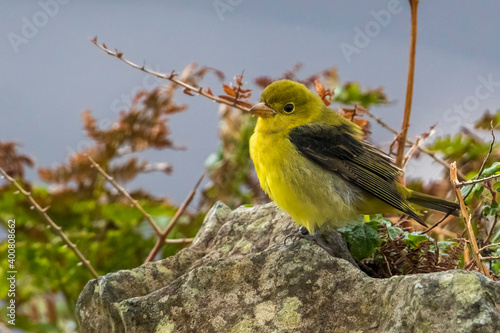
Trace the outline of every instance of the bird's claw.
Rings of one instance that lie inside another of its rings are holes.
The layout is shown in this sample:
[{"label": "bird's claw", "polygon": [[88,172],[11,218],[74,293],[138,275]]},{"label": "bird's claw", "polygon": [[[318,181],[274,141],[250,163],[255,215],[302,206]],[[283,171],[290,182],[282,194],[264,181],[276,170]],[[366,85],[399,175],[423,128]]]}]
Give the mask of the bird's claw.
[{"label": "bird's claw", "polygon": [[332,251],[330,248],[323,244],[323,243],[320,238],[319,233],[315,233],[314,235],[310,235],[309,231],[303,226],[301,226],[296,233],[292,233],[286,236],[283,241],[285,246],[287,246],[287,242],[289,238],[296,239],[304,239],[311,240],[317,245],[323,249],[328,253],[333,256]]},{"label": "bird's claw", "polygon": [[290,238],[295,239],[308,239],[309,233],[309,231],[304,226],[300,226],[300,227],[296,233],[292,233],[288,235],[285,237],[283,242],[286,247],[287,245],[286,243]]}]

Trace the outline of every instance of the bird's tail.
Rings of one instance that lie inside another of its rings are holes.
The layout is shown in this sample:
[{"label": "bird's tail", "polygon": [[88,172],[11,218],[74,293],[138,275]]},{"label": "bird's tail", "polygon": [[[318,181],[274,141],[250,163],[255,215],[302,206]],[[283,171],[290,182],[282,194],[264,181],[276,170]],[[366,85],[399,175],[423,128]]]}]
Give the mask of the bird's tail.
[{"label": "bird's tail", "polygon": [[456,216],[460,216],[460,207],[458,203],[445,200],[429,195],[420,192],[412,191],[410,197],[409,195],[408,201],[419,206],[426,208],[431,209],[449,214]]}]

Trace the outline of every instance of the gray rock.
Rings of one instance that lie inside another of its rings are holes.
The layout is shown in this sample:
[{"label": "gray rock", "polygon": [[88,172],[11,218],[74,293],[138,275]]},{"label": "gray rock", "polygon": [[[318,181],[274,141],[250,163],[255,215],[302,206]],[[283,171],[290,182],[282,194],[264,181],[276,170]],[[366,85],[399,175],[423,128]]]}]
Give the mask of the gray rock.
[{"label": "gray rock", "polygon": [[243,206],[233,211],[219,202],[210,212],[192,246],[181,251],[177,255],[130,270],[113,273],[89,282],[80,295],[77,306],[77,316],[83,332],[356,332],[500,332],[500,285],[479,274],[461,270],[378,279],[370,278],[356,267],[341,237],[335,232],[323,240],[333,249],[330,254],[309,240],[290,238],[284,246],[283,238],[298,229],[290,218],[270,204],[248,208]]}]

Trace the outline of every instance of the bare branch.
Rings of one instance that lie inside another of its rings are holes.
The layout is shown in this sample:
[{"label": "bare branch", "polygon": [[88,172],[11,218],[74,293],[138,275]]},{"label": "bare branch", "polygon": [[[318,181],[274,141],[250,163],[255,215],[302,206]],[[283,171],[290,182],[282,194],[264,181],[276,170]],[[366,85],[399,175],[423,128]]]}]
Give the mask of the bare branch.
[{"label": "bare branch", "polygon": [[497,175],[494,175],[480,179],[473,180],[461,182],[456,183],[455,186],[458,188],[469,185],[471,185],[483,182],[500,177],[500,174],[495,174]]},{"label": "bare branch", "polygon": [[172,218],[168,226],[164,232],[159,236],[155,245],[149,254],[145,262],[146,263],[152,261],[166,242],[172,242],[172,240],[167,240],[168,235],[192,201],[196,193],[197,189],[201,183],[206,173],[203,173],[193,188]]},{"label": "bare branch", "polygon": [[192,93],[197,94],[214,101],[220,104],[225,104],[243,111],[248,112],[250,109],[237,104],[235,106],[234,103],[215,96],[203,89],[203,87],[195,87],[182,81],[174,78],[178,75],[173,71],[169,75],[145,68],[145,66],[140,66],[127,59],[123,57],[123,53],[116,51],[112,51],[105,46],[104,42],[102,45],[97,43],[97,37],[92,40],[93,45],[94,44],[109,55],[117,58],[132,67],[157,77],[168,80],[185,88],[184,90]]},{"label": "bare branch", "polygon": [[195,239],[193,238],[181,238],[179,239],[166,239],[165,243],[189,243],[193,241]]},{"label": "bare branch", "polygon": [[100,165],[93,160],[91,156],[87,155],[87,159],[91,162],[92,166],[96,168],[101,175],[117,190],[122,194],[142,213],[144,217],[152,227],[157,236],[161,236],[162,232],[150,214],[146,212],[142,206],[121,186],[110,176],[102,169]]},{"label": "bare branch", "polygon": [[499,260],[500,258],[500,256],[491,256],[487,257],[482,257],[479,259],[487,261],[494,260]]},{"label": "bare branch", "polygon": [[477,267],[484,275],[491,279],[491,276],[487,267],[481,262],[481,258],[479,250],[471,223],[471,219],[469,215],[460,190],[456,185],[458,183],[456,162],[453,162],[450,166],[450,179],[453,185],[455,185],[455,191],[459,202],[462,215],[465,218],[467,229],[468,238],[471,245],[472,254]]},{"label": "bare branch", "polygon": [[424,141],[419,135],[410,149],[406,154],[403,161],[402,168],[404,169],[411,158],[418,148],[419,147],[423,144]]},{"label": "bare branch", "polygon": [[480,252],[487,248],[495,246],[500,246],[500,243],[495,243],[491,244],[484,246],[478,250],[480,251]]},{"label": "bare branch", "polygon": [[96,280],[99,276],[91,264],[79,250],[75,244],[71,242],[64,232],[63,233],[62,228],[55,223],[46,212],[47,208],[43,208],[35,201],[30,192],[24,190],[18,182],[7,174],[1,167],[0,169],[0,173],[4,177],[16,187],[28,200],[32,205],[33,208],[37,210],[46,222],[48,227],[52,228],[61,238],[66,245],[75,253],[80,260],[83,265],[90,271]]}]

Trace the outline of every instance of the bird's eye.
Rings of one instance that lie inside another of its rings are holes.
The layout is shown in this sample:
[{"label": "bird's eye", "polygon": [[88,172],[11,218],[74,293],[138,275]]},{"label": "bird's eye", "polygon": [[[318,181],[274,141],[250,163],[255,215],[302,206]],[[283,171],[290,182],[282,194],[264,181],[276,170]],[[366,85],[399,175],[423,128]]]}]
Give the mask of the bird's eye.
[{"label": "bird's eye", "polygon": [[286,104],[283,108],[284,111],[288,113],[291,113],[294,109],[294,105],[292,104]]}]

